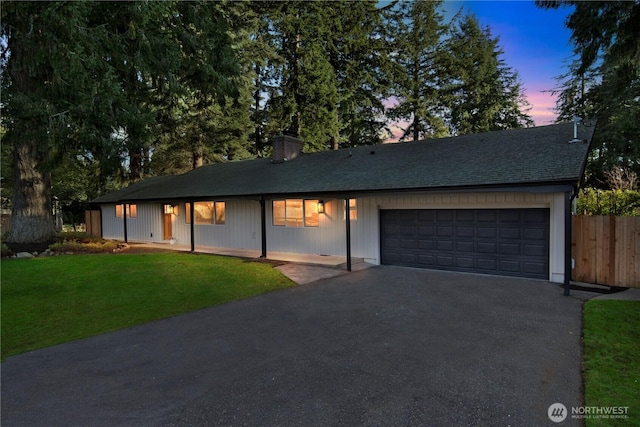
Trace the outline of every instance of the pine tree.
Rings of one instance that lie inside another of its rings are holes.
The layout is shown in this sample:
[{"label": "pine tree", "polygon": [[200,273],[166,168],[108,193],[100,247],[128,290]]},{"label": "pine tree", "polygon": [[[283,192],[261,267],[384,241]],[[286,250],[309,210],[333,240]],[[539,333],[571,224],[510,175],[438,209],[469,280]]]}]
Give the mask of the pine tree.
[{"label": "pine tree", "polygon": [[91,57],[91,50],[102,36],[102,29],[95,29],[86,24],[89,5],[84,3],[44,3],[12,2],[2,5],[2,36],[7,42],[2,64],[3,108],[8,130],[2,142],[13,144],[13,161],[14,179],[12,225],[7,236],[7,242],[15,247],[22,245],[45,244],[56,235],[51,213],[51,173],[52,159],[58,157],[71,140],[71,124],[90,97],[95,86],[92,82],[93,76],[89,68],[98,60]]},{"label": "pine tree", "polygon": [[586,179],[588,184],[595,187],[607,187],[606,173],[621,166],[640,175],[640,124],[637,119],[640,115],[640,30],[640,4],[636,2],[587,2],[564,0],[560,1],[537,1],[538,6],[552,8],[567,6],[575,8],[567,20],[567,26],[572,32],[571,40],[574,46],[574,57],[566,74],[560,78],[557,107],[559,120],[567,120],[576,115],[584,118],[597,120],[597,128],[592,145],[592,152],[587,166]]},{"label": "pine tree", "polygon": [[450,53],[449,66],[449,76],[452,80],[447,91],[449,114],[449,125],[453,134],[467,134],[528,126],[534,124],[526,112],[527,103],[517,72],[507,66],[501,56],[503,52],[499,47],[499,39],[492,37],[489,28],[482,28],[474,15],[467,15],[457,25],[448,43],[448,49]]},{"label": "pine tree", "polygon": [[390,20],[390,24],[394,31],[393,42],[395,46],[393,57],[395,66],[393,95],[399,103],[388,111],[389,117],[394,120],[408,123],[400,140],[409,138],[414,141],[424,138],[445,136],[448,132],[444,123],[444,106],[442,102],[442,89],[447,80],[444,63],[447,52],[442,45],[448,29],[439,10],[443,1],[402,1]]}]

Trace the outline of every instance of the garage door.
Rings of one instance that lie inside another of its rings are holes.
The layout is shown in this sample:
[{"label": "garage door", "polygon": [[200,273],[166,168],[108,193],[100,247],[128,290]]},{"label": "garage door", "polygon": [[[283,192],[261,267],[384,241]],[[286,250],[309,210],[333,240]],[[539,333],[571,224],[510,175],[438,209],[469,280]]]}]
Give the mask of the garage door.
[{"label": "garage door", "polygon": [[549,209],[462,209],[458,210],[380,210],[382,264],[479,273],[549,279]]}]

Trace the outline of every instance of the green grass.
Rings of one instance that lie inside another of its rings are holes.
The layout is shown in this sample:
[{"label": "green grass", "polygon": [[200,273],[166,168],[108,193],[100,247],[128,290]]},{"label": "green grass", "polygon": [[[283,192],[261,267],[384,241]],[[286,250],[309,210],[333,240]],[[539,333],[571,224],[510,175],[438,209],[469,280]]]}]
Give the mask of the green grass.
[{"label": "green grass", "polygon": [[586,418],[586,427],[607,426],[640,426],[640,302],[633,301],[590,300],[584,305],[584,357],[585,407],[628,407],[628,419]]},{"label": "green grass", "polygon": [[227,257],[178,253],[150,253],[146,254],[80,255],[44,258],[3,260],[1,264],[1,358],[33,350],[143,323],[292,286],[294,283],[268,264]]}]

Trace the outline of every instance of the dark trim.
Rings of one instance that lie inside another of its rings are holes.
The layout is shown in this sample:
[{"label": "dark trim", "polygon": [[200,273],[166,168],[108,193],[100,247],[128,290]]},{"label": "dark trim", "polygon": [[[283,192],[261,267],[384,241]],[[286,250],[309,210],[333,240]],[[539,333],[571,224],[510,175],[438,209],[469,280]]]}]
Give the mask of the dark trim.
[{"label": "dark trim", "polygon": [[572,227],[571,226],[571,207],[572,191],[566,191],[565,194],[565,245],[564,249],[565,253],[564,292],[564,296],[570,296],[570,285],[572,269],[571,246]]},{"label": "dark trim", "polygon": [[191,252],[195,252],[195,233],[194,229],[195,217],[194,210],[195,212],[194,206],[194,202],[190,201],[185,203],[190,203],[190,234],[191,248]]},{"label": "dark trim", "polygon": [[386,189],[338,190],[293,192],[237,195],[217,195],[201,196],[189,198],[185,197],[176,197],[156,199],[124,199],[113,202],[101,202],[100,204],[116,203],[126,201],[130,203],[140,202],[153,203],[161,203],[169,201],[177,201],[188,200],[199,201],[222,200],[245,200],[250,199],[259,200],[262,196],[266,199],[283,198],[307,198],[312,197],[343,198],[348,196],[352,198],[362,195],[389,194],[394,193],[432,193],[430,194],[461,192],[520,192],[543,193],[564,192],[574,188],[580,179],[576,178],[571,180],[546,181],[527,183],[501,184],[489,184],[464,186],[390,188]]},{"label": "dark trim", "polygon": [[266,223],[266,201],[263,195],[260,198],[260,203],[261,225],[261,258],[267,258],[267,246]]},{"label": "dark trim", "polygon": [[127,204],[123,202],[122,206],[123,210],[123,224],[124,238],[124,242],[128,244],[128,239],[127,220]]},{"label": "dark trim", "polygon": [[345,201],[345,213],[346,235],[346,249],[347,267],[347,271],[352,272],[351,259],[351,241],[350,218],[350,214],[349,199],[348,197],[344,199]]}]

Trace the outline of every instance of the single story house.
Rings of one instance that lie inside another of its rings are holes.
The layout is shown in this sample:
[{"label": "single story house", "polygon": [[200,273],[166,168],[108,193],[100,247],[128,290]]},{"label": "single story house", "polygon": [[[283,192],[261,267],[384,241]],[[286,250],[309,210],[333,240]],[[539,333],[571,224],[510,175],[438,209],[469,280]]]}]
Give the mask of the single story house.
[{"label": "single story house", "polygon": [[492,132],[416,142],[365,146],[313,153],[302,153],[303,142],[286,135],[275,137],[272,157],[207,165],[180,175],[150,178],[93,200],[92,204],[100,206],[103,237],[140,242],[168,242],[172,239],[183,244],[229,248],[258,250],[267,258],[269,251],[308,254],[344,256],[349,264],[352,256],[373,264],[385,264],[544,279],[568,285],[570,268],[570,207],[582,177],[594,128],[579,124],[566,123],[546,126]]}]

